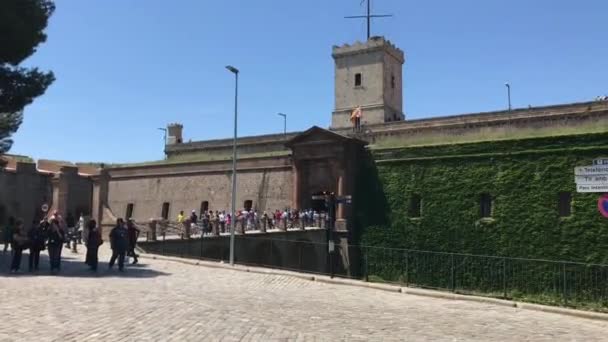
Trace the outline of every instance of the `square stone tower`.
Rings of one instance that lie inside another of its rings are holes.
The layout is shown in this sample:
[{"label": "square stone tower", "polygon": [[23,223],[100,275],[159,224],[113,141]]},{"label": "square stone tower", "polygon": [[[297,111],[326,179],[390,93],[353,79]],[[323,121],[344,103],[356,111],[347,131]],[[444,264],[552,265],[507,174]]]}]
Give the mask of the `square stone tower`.
[{"label": "square stone tower", "polygon": [[333,112],[331,128],[351,127],[350,116],[353,110],[359,106],[362,110],[361,125],[365,125],[404,120],[402,90],[402,68],[405,58],[403,51],[391,44],[391,42],[382,37],[373,37],[364,43],[357,42],[353,45],[334,46],[332,55],[335,61],[335,108]]}]

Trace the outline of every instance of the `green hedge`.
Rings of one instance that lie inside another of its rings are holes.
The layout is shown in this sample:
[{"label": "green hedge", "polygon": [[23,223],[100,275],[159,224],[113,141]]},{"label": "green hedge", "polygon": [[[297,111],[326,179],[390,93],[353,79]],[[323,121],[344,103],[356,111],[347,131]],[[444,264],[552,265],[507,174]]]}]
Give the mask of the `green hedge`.
[{"label": "green hedge", "polygon": [[[597,134],[476,143],[377,150],[371,151],[368,159],[361,162],[355,203],[357,242],[368,245],[398,247],[421,250],[467,253],[473,254],[574,261],[608,264],[608,219],[602,218],[597,209],[598,194],[576,194],[573,171],[574,166],[589,165],[595,157],[608,156],[608,133]],[[560,219],[558,212],[558,195],[560,191],[573,192],[572,216]],[[480,219],[479,197],[482,192],[493,195],[493,213],[491,219]],[[422,218],[408,218],[409,200],[414,193],[422,196]]]}]

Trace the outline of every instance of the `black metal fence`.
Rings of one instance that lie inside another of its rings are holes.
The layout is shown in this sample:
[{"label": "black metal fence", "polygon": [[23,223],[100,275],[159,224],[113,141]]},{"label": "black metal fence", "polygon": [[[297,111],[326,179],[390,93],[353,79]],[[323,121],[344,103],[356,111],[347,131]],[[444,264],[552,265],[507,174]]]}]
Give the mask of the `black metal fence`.
[{"label": "black metal fence", "polygon": [[608,265],[593,264],[535,259],[513,258],[399,249],[362,246],[366,280],[399,283],[406,285],[452,291],[453,292],[527,301],[556,305],[579,307],[608,311]]},{"label": "black metal fence", "polygon": [[[329,253],[329,244],[273,238],[266,236],[255,236],[237,235],[235,242],[235,261],[239,264],[267,267],[319,274],[360,279],[367,281],[391,283],[405,286],[426,288],[492,297],[590,309],[608,312],[608,265],[576,263],[572,262],[448,253],[368,246],[336,244],[333,252]],[[229,237],[214,239],[169,240],[146,243],[143,247],[147,252],[191,258],[225,261],[229,259]]]}]

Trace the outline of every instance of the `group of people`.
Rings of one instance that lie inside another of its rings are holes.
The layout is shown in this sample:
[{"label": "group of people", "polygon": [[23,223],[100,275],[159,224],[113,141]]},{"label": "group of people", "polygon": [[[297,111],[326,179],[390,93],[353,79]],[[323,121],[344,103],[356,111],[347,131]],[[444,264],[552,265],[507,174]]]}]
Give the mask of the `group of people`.
[{"label": "group of people", "polygon": [[[263,226],[266,229],[281,228],[285,229],[290,228],[301,228],[321,225],[323,214],[311,209],[302,210],[278,209],[274,212],[269,213],[265,211],[262,215],[258,215],[258,211],[245,208],[235,213],[236,221],[236,227],[241,227],[243,231],[258,230]],[[231,215],[223,211],[218,211],[208,210],[201,213],[200,218],[194,209],[187,218],[182,210],[177,217],[177,223],[183,225],[185,231],[190,232],[200,230],[203,235],[215,232],[221,233],[225,233],[229,232],[232,221]]]},{"label": "group of people", "polygon": [[[80,235],[87,249],[85,262],[89,267],[91,271],[97,271],[98,265],[98,249],[103,243],[101,230],[94,219],[90,219],[85,226],[82,215],[80,221],[80,229],[69,228],[68,221],[63,219],[56,210],[50,217],[46,217],[39,222],[34,222],[28,230],[22,220],[10,217],[7,224],[4,228],[2,236],[4,245],[3,253],[6,254],[10,244],[12,256],[10,267],[10,273],[16,273],[20,271],[23,251],[29,250],[29,258],[28,269],[30,273],[38,271],[41,251],[47,249],[50,263],[50,270],[53,274],[61,271],[61,256],[64,246],[67,242],[66,248],[70,248],[70,241],[73,241],[74,245],[72,250],[76,252],[77,235],[68,233],[80,231]],[[126,223],[123,219],[118,219],[115,226],[109,234],[112,252],[109,266],[110,270],[118,259],[119,271],[124,271],[125,256],[133,257],[133,264],[138,263],[138,256],[135,252],[136,245],[140,232],[133,221],[129,219]]]}]

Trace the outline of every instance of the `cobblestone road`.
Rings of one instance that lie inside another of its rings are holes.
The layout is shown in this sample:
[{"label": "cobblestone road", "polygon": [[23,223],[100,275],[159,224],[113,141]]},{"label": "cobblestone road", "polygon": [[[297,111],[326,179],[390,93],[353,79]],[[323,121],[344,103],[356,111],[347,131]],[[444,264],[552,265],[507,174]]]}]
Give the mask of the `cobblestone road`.
[{"label": "cobblestone road", "polygon": [[[1,257],[0,292],[1,308],[0,341],[309,341],[365,340],[380,341],[402,340],[407,341],[431,340],[442,341],[599,341],[608,339],[608,324],[604,322],[472,302],[425,298],[370,289],[319,283],[286,276],[265,275],[189,265],[161,260],[141,259],[142,265],[129,267],[124,274],[102,268],[98,275],[89,275],[79,255],[65,253],[68,257],[61,275],[49,277],[46,257],[41,274],[9,276],[6,272],[8,257]],[[107,261],[107,250],[102,257]]]}]

